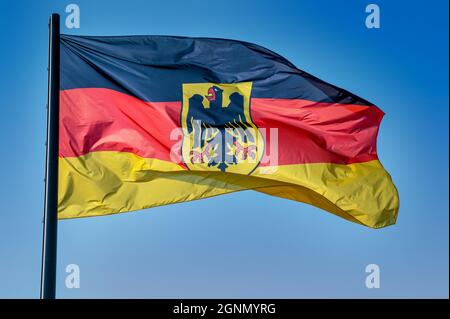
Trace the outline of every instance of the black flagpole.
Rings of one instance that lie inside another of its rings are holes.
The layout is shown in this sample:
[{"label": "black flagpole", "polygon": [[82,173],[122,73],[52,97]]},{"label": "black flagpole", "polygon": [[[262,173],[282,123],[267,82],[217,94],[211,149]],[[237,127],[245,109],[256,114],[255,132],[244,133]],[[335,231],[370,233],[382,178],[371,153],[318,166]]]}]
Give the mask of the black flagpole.
[{"label": "black flagpole", "polygon": [[47,127],[46,161],[45,184],[45,193],[43,231],[42,259],[41,282],[40,299],[55,299],[56,283],[57,243],[57,224],[58,178],[58,161],[59,139],[59,101],[60,79],[60,16],[57,14],[52,14],[49,23],[49,40],[48,85]]}]

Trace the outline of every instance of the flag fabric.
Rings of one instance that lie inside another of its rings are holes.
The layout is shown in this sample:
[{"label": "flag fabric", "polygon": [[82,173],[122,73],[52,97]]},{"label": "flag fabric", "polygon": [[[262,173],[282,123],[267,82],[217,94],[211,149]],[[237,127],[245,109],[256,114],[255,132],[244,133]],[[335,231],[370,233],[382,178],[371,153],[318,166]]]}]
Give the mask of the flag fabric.
[{"label": "flag fabric", "polygon": [[399,205],[397,190],[378,159],[376,147],[377,132],[384,113],[373,104],[347,91],[327,83],[297,68],[283,57],[263,47],[246,42],[222,39],[161,36],[128,36],[106,37],[60,35],[61,66],[58,217],[62,219],[112,214],[204,198],[244,190],[252,190],[313,205],[351,221],[374,228],[395,224]]}]

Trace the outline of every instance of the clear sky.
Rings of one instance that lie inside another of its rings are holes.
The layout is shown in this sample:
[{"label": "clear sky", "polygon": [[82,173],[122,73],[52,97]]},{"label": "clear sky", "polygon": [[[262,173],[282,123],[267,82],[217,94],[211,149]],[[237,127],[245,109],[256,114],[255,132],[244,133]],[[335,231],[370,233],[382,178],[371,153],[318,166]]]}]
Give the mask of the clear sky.
[{"label": "clear sky", "polygon": [[[231,1],[75,1],[81,9],[81,28],[69,30],[62,25],[62,33],[96,35],[158,34],[231,38],[257,43],[280,53],[301,69],[352,92],[378,105],[386,114],[379,133],[378,146],[380,160],[391,174],[400,194],[400,210],[397,224],[391,227],[375,230],[351,223],[314,207],[249,191],[203,200],[112,216],[61,221],[59,225],[57,297],[213,298],[268,297],[277,298],[342,297],[375,298],[388,297],[449,297],[449,254],[448,85],[448,1]],[[2,1],[0,5],[1,72],[0,81],[0,132],[2,179],[0,190],[2,207],[0,213],[0,297],[37,298],[39,294],[43,203],[47,82],[48,16],[53,12],[61,13],[64,23],[66,1]],[[365,28],[365,6],[372,2],[381,8],[381,29]],[[79,265],[81,272],[80,289],[65,288],[65,267],[71,263]],[[379,265],[381,272],[381,288],[367,290],[365,266],[372,263]]]}]

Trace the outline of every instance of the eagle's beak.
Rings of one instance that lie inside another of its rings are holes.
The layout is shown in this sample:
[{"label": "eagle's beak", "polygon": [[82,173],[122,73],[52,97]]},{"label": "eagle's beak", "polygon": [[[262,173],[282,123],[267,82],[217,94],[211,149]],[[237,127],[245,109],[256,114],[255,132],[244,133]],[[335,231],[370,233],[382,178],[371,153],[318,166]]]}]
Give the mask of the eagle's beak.
[{"label": "eagle's beak", "polygon": [[216,93],[212,86],[211,88],[208,89],[208,94],[204,96],[209,100],[207,101],[215,101],[216,99]]}]

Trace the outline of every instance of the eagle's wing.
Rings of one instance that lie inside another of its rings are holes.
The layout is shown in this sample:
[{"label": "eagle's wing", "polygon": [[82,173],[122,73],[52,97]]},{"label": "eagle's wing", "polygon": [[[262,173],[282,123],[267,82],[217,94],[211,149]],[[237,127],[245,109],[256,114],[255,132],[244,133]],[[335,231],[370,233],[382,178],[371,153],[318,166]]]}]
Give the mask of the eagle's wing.
[{"label": "eagle's wing", "polygon": [[194,121],[197,120],[201,121],[202,117],[203,103],[202,105],[203,100],[203,96],[199,95],[200,94],[196,94],[189,98],[189,105],[187,117],[187,129],[189,134],[193,131]]},{"label": "eagle's wing", "polygon": [[244,111],[244,98],[240,93],[235,92],[230,95],[230,102],[228,105],[228,110],[233,114],[230,122],[228,126],[237,129],[237,132],[243,137],[248,134],[245,134],[245,130],[251,126],[247,121]]},{"label": "eagle's wing", "polygon": [[[201,138],[202,131],[201,126],[203,123],[202,119],[203,103],[202,105],[203,100],[203,96],[198,94],[194,94],[189,100],[189,105],[188,112],[186,120],[186,128],[189,134],[194,132],[193,143],[193,147],[198,147],[202,145]],[[197,127],[196,131],[193,127]]]}]

